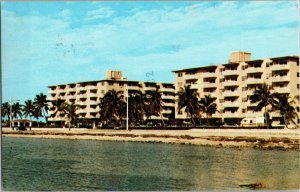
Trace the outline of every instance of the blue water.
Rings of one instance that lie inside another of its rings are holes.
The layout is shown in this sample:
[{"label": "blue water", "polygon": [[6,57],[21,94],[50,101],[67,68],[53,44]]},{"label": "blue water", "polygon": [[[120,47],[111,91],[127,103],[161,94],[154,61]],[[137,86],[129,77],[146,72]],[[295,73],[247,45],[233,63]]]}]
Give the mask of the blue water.
[{"label": "blue water", "polygon": [[272,151],[249,149],[232,149],[186,145],[156,144],[146,143],[76,140],[4,137],[2,141],[2,163],[3,185],[4,190],[25,190],[29,191],[46,190],[53,190],[57,191],[66,190],[70,191],[119,190],[180,190],[243,189],[238,185],[261,182],[265,183],[268,189],[298,189],[300,180],[299,151]]}]

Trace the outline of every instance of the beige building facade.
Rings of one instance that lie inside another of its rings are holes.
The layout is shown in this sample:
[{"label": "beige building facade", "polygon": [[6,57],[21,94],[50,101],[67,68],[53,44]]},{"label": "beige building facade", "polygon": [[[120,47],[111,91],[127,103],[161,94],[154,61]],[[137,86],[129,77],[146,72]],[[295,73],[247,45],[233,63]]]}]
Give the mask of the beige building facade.
[{"label": "beige building facade", "polygon": [[[298,114],[300,118],[299,107],[299,84],[300,80],[299,75],[299,56],[290,56],[278,57],[254,60],[251,60],[251,53],[245,52],[233,52],[228,63],[224,64],[200,67],[172,71],[175,73],[175,93],[177,93],[180,89],[186,85],[191,85],[191,89],[196,89],[202,98],[205,95],[209,95],[214,98],[220,112],[212,115],[216,118],[229,119],[234,119],[241,120],[242,118],[263,116],[263,111],[255,111],[256,104],[249,101],[249,96],[252,95],[255,88],[265,83],[269,84],[273,89],[273,91],[284,94],[288,94],[295,99]],[[182,111],[177,111],[177,102],[175,105],[175,115],[176,119],[186,119],[187,115]],[[280,115],[277,111],[270,113],[270,114],[275,124],[279,124],[280,120]],[[295,121],[300,124],[299,119]]]},{"label": "beige building facade", "polygon": [[[120,91],[124,96],[126,93],[128,87],[128,93],[130,94],[139,91],[145,93],[148,91],[156,90],[156,87],[161,92],[162,96],[162,106],[163,104],[162,116],[164,119],[168,119],[174,112],[175,104],[175,89],[174,84],[170,83],[145,82],[137,81],[129,81],[123,76],[121,71],[107,71],[105,80],[92,81],[72,83],[58,85],[48,86],[49,90],[48,93],[49,97],[48,100],[52,101],[59,98],[69,103],[74,103],[80,106],[77,112],[80,118],[82,118],[96,121],[99,117],[99,98],[102,98],[109,90],[113,90]],[[50,106],[49,112],[49,116],[48,121],[53,123],[58,122],[65,121],[65,117],[60,117],[59,114],[53,116],[54,112],[54,108]],[[155,117],[160,119],[161,117]],[[129,105],[130,108],[130,102]]]}]

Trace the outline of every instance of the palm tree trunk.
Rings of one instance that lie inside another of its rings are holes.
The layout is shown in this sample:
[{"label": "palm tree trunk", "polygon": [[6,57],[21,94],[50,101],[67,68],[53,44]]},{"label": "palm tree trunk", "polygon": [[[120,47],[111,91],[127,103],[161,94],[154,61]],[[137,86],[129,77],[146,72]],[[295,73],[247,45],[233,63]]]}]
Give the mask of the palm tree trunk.
[{"label": "palm tree trunk", "polygon": [[268,130],[269,128],[268,121],[266,111],[266,106],[263,108],[265,108],[264,112],[265,110],[264,115],[266,121],[267,127]]},{"label": "palm tree trunk", "polygon": [[285,113],[283,117],[284,117],[284,119],[285,127],[288,128],[288,127],[287,123],[288,125],[286,115]]},{"label": "palm tree trunk", "polygon": [[209,125],[208,114],[206,112],[207,124],[208,125]]}]

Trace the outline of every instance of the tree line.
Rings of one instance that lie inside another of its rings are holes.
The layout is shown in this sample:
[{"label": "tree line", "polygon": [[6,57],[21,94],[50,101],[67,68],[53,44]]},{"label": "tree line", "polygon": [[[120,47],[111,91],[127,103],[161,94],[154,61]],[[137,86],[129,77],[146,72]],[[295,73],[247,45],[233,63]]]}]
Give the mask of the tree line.
[{"label": "tree line", "polygon": [[[28,100],[22,105],[18,102],[12,104],[12,118],[30,117],[30,119],[35,118],[38,122],[39,118],[45,117],[47,122],[47,113],[50,106],[53,111],[52,117],[58,116],[64,118],[65,122],[69,124],[69,127],[74,125],[80,121],[80,118],[77,112],[80,106],[74,103],[68,103],[64,100],[59,98],[53,101],[49,102],[45,94],[41,93],[32,100]],[[281,94],[274,92],[272,88],[268,84],[264,84],[261,86],[257,87],[249,98],[251,103],[258,103],[255,107],[255,111],[259,111],[264,110],[264,114],[267,126],[269,126],[270,119],[268,114],[273,111],[279,111],[285,125],[287,128],[289,123],[297,124],[294,120],[298,117],[297,111],[295,107],[295,99],[290,97],[288,94]],[[178,112],[184,111],[186,114],[190,124],[195,125],[197,124],[196,119],[201,123],[201,119],[205,113],[206,124],[209,125],[209,121],[214,113],[222,113],[217,110],[217,105],[214,98],[209,95],[204,95],[201,99],[199,94],[196,89],[191,89],[190,84],[182,88],[176,93],[177,99],[176,98]],[[164,125],[164,119],[162,115],[163,105],[161,92],[158,89],[144,93],[139,91],[129,94],[128,100],[130,105],[129,110],[129,121],[136,125],[145,123],[144,117],[149,121],[153,115],[161,119],[162,125]],[[98,105],[99,107],[99,121],[103,126],[120,125],[122,121],[126,120],[126,98],[121,91],[109,90],[101,99],[100,97]],[[2,105],[1,115],[8,121],[10,121],[10,106],[9,102],[4,102]],[[266,110],[269,106],[270,110]]]},{"label": "tree line", "polygon": [[[291,98],[288,94],[281,94],[273,91],[272,87],[265,83],[260,86],[256,87],[249,99],[251,103],[257,103],[254,110],[259,111],[264,110],[264,117],[268,128],[270,126],[270,122],[269,113],[275,111],[279,112],[283,120],[285,127],[288,127],[288,124],[291,123],[296,124],[295,119],[298,118],[297,110],[295,107],[295,98]],[[209,95],[205,95],[204,97],[199,99],[199,94],[196,89],[191,89],[190,85],[187,85],[180,89],[180,91],[175,95],[178,95],[178,110],[184,110],[184,111],[192,124],[195,124],[195,119],[201,119],[203,113],[206,114],[207,123],[208,125],[208,120],[215,112],[222,113],[217,110],[217,106],[213,99]],[[268,106],[270,108],[267,110]]]},{"label": "tree line", "polygon": [[39,122],[39,118],[43,118],[43,117],[47,118],[47,113],[49,108],[48,103],[47,96],[42,93],[41,93],[37,95],[36,95],[34,99],[25,101],[23,105],[18,102],[10,103],[11,102],[6,102],[2,103],[1,110],[1,115],[7,122],[11,122],[11,120],[24,117],[26,118],[29,117],[32,121],[32,118],[35,118]]}]

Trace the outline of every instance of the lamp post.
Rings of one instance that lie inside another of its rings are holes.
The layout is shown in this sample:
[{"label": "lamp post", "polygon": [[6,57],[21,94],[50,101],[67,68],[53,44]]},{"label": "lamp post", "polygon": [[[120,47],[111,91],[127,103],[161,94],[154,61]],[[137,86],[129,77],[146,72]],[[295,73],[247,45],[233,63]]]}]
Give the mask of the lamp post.
[{"label": "lamp post", "polygon": [[9,101],[10,107],[10,129],[12,129],[11,122],[12,124],[12,106],[13,102],[19,102],[19,100],[12,100],[12,97],[10,97],[10,103]]},{"label": "lamp post", "polygon": [[126,130],[128,131],[129,130],[128,126],[129,120],[129,102],[128,104],[129,99],[127,98],[129,98],[128,89],[128,84],[126,84],[126,101],[127,99],[126,104],[126,117],[127,115],[126,120]]}]

